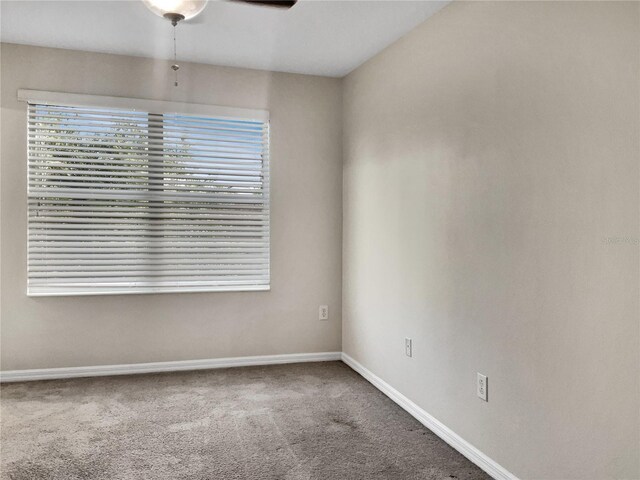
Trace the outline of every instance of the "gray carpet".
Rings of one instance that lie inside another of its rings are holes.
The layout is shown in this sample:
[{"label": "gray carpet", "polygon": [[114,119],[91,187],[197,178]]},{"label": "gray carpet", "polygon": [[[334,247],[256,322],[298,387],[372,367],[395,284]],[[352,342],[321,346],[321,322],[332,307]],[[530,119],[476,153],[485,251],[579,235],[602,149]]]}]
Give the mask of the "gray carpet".
[{"label": "gray carpet", "polygon": [[341,362],[330,362],[175,373],[34,382],[3,385],[1,393],[1,480],[156,479],[222,480],[231,479],[333,480],[368,479],[485,479],[489,477],[442,441],[358,375]]}]

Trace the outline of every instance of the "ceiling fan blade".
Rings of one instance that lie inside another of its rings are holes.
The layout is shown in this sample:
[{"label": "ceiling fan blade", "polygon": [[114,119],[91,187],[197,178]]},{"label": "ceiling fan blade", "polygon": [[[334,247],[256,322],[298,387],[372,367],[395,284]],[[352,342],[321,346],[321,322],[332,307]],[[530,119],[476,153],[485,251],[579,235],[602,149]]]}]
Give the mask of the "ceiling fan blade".
[{"label": "ceiling fan blade", "polygon": [[292,7],[296,4],[297,0],[233,0],[233,1],[262,6],[276,7],[279,8],[288,9]]}]

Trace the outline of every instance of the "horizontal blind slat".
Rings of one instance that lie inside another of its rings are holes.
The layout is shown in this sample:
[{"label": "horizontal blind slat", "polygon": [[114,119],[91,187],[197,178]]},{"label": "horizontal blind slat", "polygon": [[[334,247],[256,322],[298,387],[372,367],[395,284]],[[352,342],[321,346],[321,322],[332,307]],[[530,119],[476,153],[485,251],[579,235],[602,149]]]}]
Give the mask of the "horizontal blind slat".
[{"label": "horizontal blind slat", "polygon": [[[104,171],[118,176],[134,175],[143,176],[160,174],[164,176],[193,175],[203,175],[213,179],[219,179],[243,181],[247,179],[254,179],[259,180],[268,178],[268,174],[261,170],[255,169],[235,170],[218,168],[212,169],[195,166],[191,168],[151,164],[132,166],[126,166],[100,163],[90,164],[68,160],[59,161],[55,158],[49,158],[48,161],[31,161],[31,166],[37,168],[45,167],[47,172],[71,172],[82,175],[84,171],[98,175]],[[32,172],[39,175],[44,173],[40,170]]]},{"label": "horizontal blind slat", "polygon": [[[147,266],[154,265],[240,265],[254,264],[266,265],[266,258],[262,257],[253,258],[249,257],[236,255],[232,256],[203,257],[196,259],[188,257],[180,258],[140,258],[134,257],[127,260],[126,265],[130,266],[141,265]],[[111,258],[87,258],[83,259],[74,258],[70,259],[58,259],[38,260],[32,260],[30,269],[33,269],[41,267],[56,266],[56,268],[66,267],[75,268],[79,266],[115,266]]]},{"label": "horizontal blind slat", "polygon": [[61,113],[45,108],[31,109],[28,115],[37,126],[37,119],[47,119],[62,120],[82,126],[91,121],[115,122],[142,125],[153,125],[161,127],[168,125],[180,128],[195,127],[210,129],[224,129],[251,132],[260,132],[265,130],[265,123],[250,121],[229,121],[221,119],[215,119],[195,118],[191,116],[174,115],[165,113],[161,115],[152,114],[142,115],[121,115],[117,113],[100,117],[98,113],[87,111],[77,110]]},{"label": "horizontal blind slat", "polygon": [[150,200],[161,201],[171,201],[184,202],[191,199],[195,201],[223,204],[228,208],[235,204],[258,204],[263,205],[269,200],[265,192],[263,197],[255,196],[241,196],[241,194],[216,195],[204,193],[161,192],[145,191],[140,190],[127,192],[120,190],[111,190],[105,189],[101,191],[96,191],[95,189],[73,188],[48,188],[30,187],[29,192],[32,197],[39,197],[45,199],[59,199],[63,197],[70,200],[95,199],[133,200],[146,201]]},{"label": "horizontal blind slat", "polygon": [[262,164],[258,164],[253,160],[246,160],[220,159],[220,161],[204,160],[193,157],[186,159],[172,159],[170,163],[166,162],[160,157],[153,156],[136,158],[125,155],[120,158],[116,155],[107,158],[94,155],[90,158],[74,154],[65,157],[61,157],[54,154],[38,156],[29,155],[29,167],[35,173],[42,168],[77,168],[92,169],[96,166],[105,167],[101,170],[111,167],[118,167],[145,172],[163,169],[181,171],[194,169],[194,173],[199,173],[203,169],[211,170],[211,169],[233,175],[253,175],[268,176],[268,172]]},{"label": "horizontal blind slat", "polygon": [[128,245],[124,247],[110,247],[93,248],[89,247],[84,250],[75,246],[65,247],[60,246],[55,248],[44,246],[37,246],[29,247],[29,255],[35,258],[40,254],[47,257],[55,258],[57,254],[73,254],[80,258],[87,256],[91,257],[95,256],[106,255],[110,257],[114,254],[127,254],[131,253],[142,256],[182,254],[202,256],[204,254],[217,253],[224,254],[228,253],[241,254],[250,252],[268,254],[268,247],[255,247],[251,248],[245,245],[237,247],[221,246],[216,247],[210,246],[194,246],[192,245],[187,248],[182,247],[157,245],[153,246],[147,245]]},{"label": "horizontal blind slat", "polygon": [[84,278],[84,284],[91,285],[95,285],[102,281],[118,281],[122,283],[129,283],[151,281],[155,279],[160,282],[191,281],[197,281],[201,282],[207,280],[212,282],[221,283],[227,280],[231,282],[236,281],[245,281],[250,282],[267,279],[266,275],[244,275],[229,273],[231,274],[208,275],[210,276],[184,275],[173,274],[171,280],[163,279],[161,275],[150,275],[146,276],[140,275],[136,276],[118,275],[104,275],[88,277],[53,277],[52,280],[38,277],[31,279],[35,285],[45,285],[49,283],[53,283],[62,284],[66,283],[71,284],[79,284],[80,280]]}]

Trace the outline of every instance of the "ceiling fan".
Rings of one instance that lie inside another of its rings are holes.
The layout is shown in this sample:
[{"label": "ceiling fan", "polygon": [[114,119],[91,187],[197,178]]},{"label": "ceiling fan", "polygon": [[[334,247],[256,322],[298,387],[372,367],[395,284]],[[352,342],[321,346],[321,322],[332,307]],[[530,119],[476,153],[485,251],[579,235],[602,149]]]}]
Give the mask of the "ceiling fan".
[{"label": "ceiling fan", "polygon": [[[203,11],[209,0],[143,0],[146,6],[153,12],[158,15],[167,19],[173,23],[193,18]],[[239,3],[243,3],[260,6],[275,7],[277,8],[288,9],[294,6],[298,0],[231,0]]]},{"label": "ceiling fan", "polygon": [[[174,48],[174,63],[171,67],[175,74],[175,80],[174,85],[178,87],[177,73],[180,66],[176,63],[176,35],[175,28],[180,21],[189,20],[195,17],[203,11],[207,4],[208,0],[142,0],[149,10],[156,14],[170,21],[174,28],[174,34],[173,38]],[[230,0],[230,1],[252,5],[270,7],[274,7],[282,9],[288,9],[294,6],[298,0]]]}]

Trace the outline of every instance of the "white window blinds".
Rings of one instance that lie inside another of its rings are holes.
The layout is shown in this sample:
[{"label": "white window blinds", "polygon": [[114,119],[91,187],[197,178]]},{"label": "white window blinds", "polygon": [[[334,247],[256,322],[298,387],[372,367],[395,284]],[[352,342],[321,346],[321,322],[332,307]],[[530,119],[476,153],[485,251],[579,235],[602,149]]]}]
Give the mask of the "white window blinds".
[{"label": "white window blinds", "polygon": [[[168,104],[131,100],[137,108],[107,107],[111,103],[126,104],[124,98],[115,102],[83,97],[83,102],[101,106],[85,106],[77,102],[28,100],[28,291],[30,295],[62,295],[180,291],[264,290],[269,288],[269,119],[261,118],[176,113],[162,108]],[[154,108],[139,109],[140,103]]]}]

